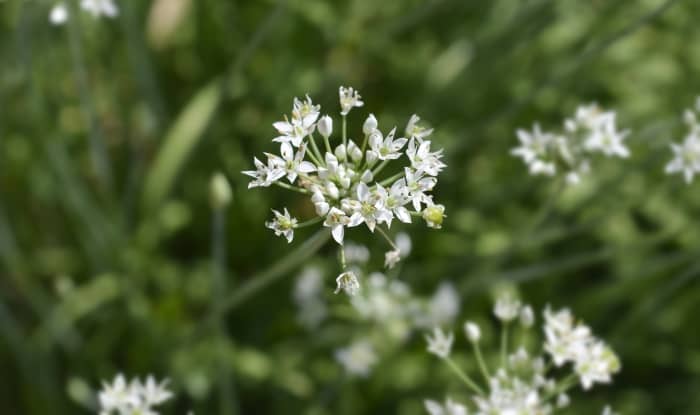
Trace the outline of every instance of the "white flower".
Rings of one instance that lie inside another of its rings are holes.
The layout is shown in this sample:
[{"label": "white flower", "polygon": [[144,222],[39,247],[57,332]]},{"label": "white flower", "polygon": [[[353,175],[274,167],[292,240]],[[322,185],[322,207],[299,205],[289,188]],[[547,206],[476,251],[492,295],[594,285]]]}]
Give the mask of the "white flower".
[{"label": "white flower", "polygon": [[158,383],[152,376],[148,376],[146,382],[142,383],[139,379],[135,379],[128,383],[122,374],[118,374],[115,378],[112,384],[103,382],[103,387],[98,396],[100,407],[100,414],[107,415],[114,413],[121,415],[132,415],[136,414],[153,415],[158,415],[152,408],[172,398],[173,394],[167,388],[168,380]]},{"label": "white flower", "polygon": [[440,160],[443,156],[442,153],[442,149],[431,153],[430,149],[431,141],[415,137],[410,139],[406,153],[406,154],[411,162],[411,167],[419,173],[424,173],[431,176],[437,176],[445,166],[447,165]]},{"label": "white flower", "polygon": [[520,146],[511,150],[512,155],[522,158],[525,163],[529,166],[530,173],[534,175],[540,174],[547,175],[554,175],[556,168],[554,163],[550,161],[551,153],[556,141],[556,136],[552,134],[542,132],[539,124],[535,123],[532,132],[520,129],[516,131]]},{"label": "white flower", "polygon": [[611,112],[611,115],[594,130],[590,134],[584,143],[584,147],[589,151],[599,151],[608,156],[616,156],[626,158],[630,155],[628,148],[624,145],[623,141],[629,133],[629,131],[617,131],[615,125],[615,114]]},{"label": "white flower", "polygon": [[393,128],[386,137],[383,137],[381,132],[375,129],[369,136],[369,143],[370,147],[377,155],[378,159],[383,160],[394,160],[399,158],[402,154],[400,151],[408,140],[405,138],[400,138],[394,139],[396,128]]},{"label": "white flower", "polygon": [[333,128],[333,122],[332,118],[327,115],[325,115],[318,121],[317,128],[319,132],[323,137],[328,138],[332,134]]},{"label": "white flower", "polygon": [[294,119],[302,120],[304,125],[312,125],[318,119],[320,112],[320,105],[314,105],[311,99],[307,93],[305,101],[302,101],[295,97],[293,101],[293,106],[292,115]]},{"label": "white flower", "polygon": [[481,337],[481,332],[479,326],[475,323],[470,321],[466,321],[464,325],[464,330],[467,337],[469,341],[474,342],[478,342]]},{"label": "white flower", "polygon": [[434,327],[432,337],[426,334],[425,338],[428,344],[427,351],[441,358],[447,358],[450,354],[452,346],[454,340],[454,336],[452,332],[445,333],[438,327]]},{"label": "white flower", "polygon": [[671,148],[673,152],[674,158],[666,165],[665,170],[666,174],[671,174],[681,172],[687,184],[692,182],[695,174],[700,173],[700,137],[694,134],[690,134],[685,139],[682,144],[671,144]]},{"label": "white flower", "polygon": [[424,127],[418,126],[417,124],[420,120],[420,116],[413,114],[410,118],[405,130],[406,137],[414,138],[420,140],[431,135],[434,129],[427,129]]},{"label": "white flower", "polygon": [[431,204],[432,200],[426,193],[433,189],[437,182],[436,177],[426,177],[420,172],[416,172],[409,168],[404,168],[404,176],[392,185],[392,192],[400,201],[400,196],[405,196],[412,204],[416,211],[421,211],[421,204]]},{"label": "white flower", "polygon": [[601,415],[619,415],[619,414],[613,411],[609,405],[606,405],[603,409]]},{"label": "white flower", "polygon": [[595,383],[611,383],[611,375],[619,371],[620,366],[618,358],[610,348],[601,341],[595,340],[591,343],[586,345],[586,348],[578,351],[575,364],[575,370],[579,377],[582,387],[586,390],[590,389]]},{"label": "white flower", "polygon": [[437,229],[440,229],[444,218],[445,217],[444,213],[445,207],[439,204],[430,204],[422,211],[422,216],[428,226],[429,227]]},{"label": "white flower", "polygon": [[[387,212],[384,211],[383,204],[381,198],[371,192],[368,186],[364,183],[360,182],[357,187],[357,199],[351,201],[357,203],[346,203],[348,209],[352,209],[355,213],[360,215],[362,220],[373,233],[378,222],[380,223],[387,220]],[[350,202],[351,200],[346,199],[345,202]]]},{"label": "white flower", "polygon": [[529,328],[534,324],[535,318],[534,312],[531,306],[527,305],[521,308],[520,313],[520,322],[524,327]]},{"label": "white flower", "polygon": [[99,17],[103,16],[112,18],[116,17],[119,13],[119,11],[113,0],[81,0],[81,8],[91,14],[95,17]]},{"label": "white flower", "polygon": [[68,20],[69,16],[69,12],[67,7],[64,2],[59,2],[53,6],[50,12],[49,19],[52,24],[57,25],[62,25]]},{"label": "white flower", "polygon": [[557,396],[556,404],[557,408],[564,408],[568,406],[570,403],[570,399],[569,397],[566,393],[562,393]]},{"label": "white flower", "polygon": [[292,242],[294,235],[294,229],[298,222],[296,218],[291,217],[287,209],[284,207],[284,215],[276,210],[272,210],[276,218],[273,221],[265,223],[266,227],[274,231],[276,236],[282,235],[286,238],[288,243]]},{"label": "white flower", "polygon": [[125,377],[121,374],[118,374],[111,384],[103,382],[103,387],[98,396],[101,407],[103,411],[121,410],[123,408],[140,406],[140,398],[126,381]]},{"label": "white flower", "polygon": [[374,115],[370,113],[369,115],[363,124],[363,133],[368,136],[372,134],[377,128],[378,124],[377,120]]},{"label": "white flower", "polygon": [[347,294],[351,296],[356,296],[360,289],[360,285],[358,280],[354,272],[350,271],[345,271],[339,275],[336,279],[337,287],[334,293],[337,294],[342,290]]},{"label": "white flower", "polygon": [[459,313],[460,305],[460,297],[453,284],[449,282],[442,282],[430,299],[428,306],[428,319],[432,325],[441,325],[451,323]]},{"label": "white flower", "polygon": [[402,257],[407,257],[410,253],[412,249],[412,242],[410,237],[407,233],[403,232],[399,232],[395,238],[395,243],[398,248],[401,252]]},{"label": "white flower", "polygon": [[350,242],[346,242],[344,245],[345,254],[347,263],[352,264],[352,263],[363,264],[367,263],[370,257],[370,253],[368,248],[366,246],[357,244]]},{"label": "white flower", "polygon": [[278,162],[273,159],[268,158],[268,164],[266,165],[256,158],[254,158],[254,163],[256,167],[256,171],[243,171],[242,173],[255,179],[249,183],[248,188],[258,187],[260,186],[267,187],[286,175],[285,171]]},{"label": "white flower", "polygon": [[381,202],[380,206],[383,210],[380,215],[383,222],[386,222],[388,227],[390,227],[394,216],[404,223],[411,223],[411,216],[409,211],[404,205],[408,203],[409,199],[406,194],[406,188],[403,182],[403,178],[395,182],[388,191],[379,183],[376,184],[376,192],[377,196]]},{"label": "white flower", "polygon": [[355,90],[351,87],[346,88],[341,86],[339,89],[339,98],[341,109],[341,115],[346,116],[350,111],[354,107],[362,107],[364,104],[358,91]]},{"label": "white flower", "polygon": [[343,245],[344,229],[346,226],[350,227],[359,225],[361,222],[361,218],[358,213],[351,216],[353,217],[348,217],[343,210],[333,207],[328,213],[324,222],[324,226],[331,228],[332,235],[334,239],[338,244]]},{"label": "white flower", "polygon": [[275,122],[273,125],[281,135],[273,139],[274,142],[287,143],[291,143],[294,147],[299,147],[305,137],[311,133],[314,127],[314,124],[309,124],[303,119],[294,118],[290,121],[288,120]]},{"label": "white flower", "polygon": [[360,340],[351,344],[350,346],[336,350],[335,355],[336,360],[340,363],[349,374],[363,377],[367,377],[370,373],[372,367],[377,363],[378,358],[371,344],[366,340]]},{"label": "white flower", "polygon": [[283,142],[280,147],[280,153],[281,157],[271,154],[266,154],[270,159],[274,160],[273,163],[283,169],[286,173],[287,178],[291,184],[294,182],[300,173],[304,175],[316,171],[316,166],[312,163],[308,161],[304,161],[305,151],[306,149],[303,143],[299,145],[298,151],[294,154],[294,149],[291,144],[287,142]]},{"label": "white flower", "polygon": [[384,264],[386,268],[391,269],[399,262],[401,258],[401,254],[400,250],[396,249],[392,250],[385,253],[385,264]]},{"label": "white flower", "polygon": [[172,398],[173,394],[167,388],[168,380],[166,379],[159,383],[155,379],[152,375],[149,375],[143,384],[137,379],[134,387],[139,391],[142,397],[143,403],[146,407],[156,406]]},{"label": "white flower", "polygon": [[507,323],[513,320],[518,317],[520,310],[520,301],[516,299],[511,295],[501,295],[497,300],[493,311],[495,316],[500,320]]},{"label": "white flower", "polygon": [[448,397],[443,405],[438,402],[431,400],[425,400],[424,403],[426,409],[430,415],[468,415],[467,407],[454,401],[453,401]]},{"label": "white flower", "polygon": [[477,415],[486,415],[495,414],[506,415],[533,414],[531,415],[549,414],[551,410],[544,400],[540,397],[537,388],[517,378],[509,378],[505,375],[492,378],[490,382],[490,393],[488,397],[476,396],[474,399],[478,409]]}]

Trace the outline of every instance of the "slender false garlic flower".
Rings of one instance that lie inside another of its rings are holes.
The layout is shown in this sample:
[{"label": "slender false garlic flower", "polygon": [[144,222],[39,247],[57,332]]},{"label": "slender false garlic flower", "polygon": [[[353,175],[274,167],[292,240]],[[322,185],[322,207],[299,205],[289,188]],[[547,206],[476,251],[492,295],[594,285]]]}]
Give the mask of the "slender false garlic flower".
[{"label": "slender false garlic flower", "polygon": [[428,139],[433,130],[419,125],[420,119],[416,114],[410,117],[402,137],[395,127],[385,133],[380,130],[377,118],[371,114],[365,119],[359,137],[348,133],[347,116],[354,109],[364,105],[359,92],[351,88],[340,87],[339,94],[341,121],[340,135],[334,131],[334,120],[328,115],[321,116],[321,106],[314,104],[308,94],[304,101],[294,97],[291,117],[273,124],[279,135],[272,140],[280,145],[280,154],[265,153],[266,161],[254,159],[255,170],[242,172],[252,178],[248,187],[267,187],[274,185],[306,195],[314,206],[316,216],[302,222],[293,217],[285,208],[283,213],[274,210],[274,219],[265,225],[291,243],[296,229],[321,223],[330,230],[332,237],[341,247],[341,262],[344,271],[338,278],[338,289],[352,295],[358,291],[357,280],[350,271],[345,271],[343,244],[346,229],[364,224],[371,232],[377,230],[393,248],[385,257],[387,269],[393,267],[404,255],[387,233],[394,219],[404,223],[411,223],[413,217],[422,217],[430,228],[440,228],[445,217],[444,206],[434,202],[431,192],[437,183],[437,176],[445,167],[442,150],[433,150]]},{"label": "slender false garlic flower", "polygon": [[[553,311],[548,307],[543,312],[543,325],[544,339],[540,353],[533,355],[521,344],[511,354],[507,333],[510,326],[519,316],[520,328],[526,334],[535,323],[532,308],[511,297],[501,297],[496,303],[494,314],[503,323],[499,364],[496,368],[488,367],[481,353],[482,336],[480,327],[473,321],[465,322],[464,329],[466,337],[471,344],[485,385],[481,386],[450,359],[452,333],[436,329],[433,337],[428,337],[428,352],[436,355],[446,362],[464,382],[473,394],[471,401],[474,412],[468,412],[478,415],[503,414],[522,414],[545,415],[556,413],[570,404],[570,398],[566,393],[577,384],[587,391],[597,383],[611,383],[613,375],[620,370],[620,362],[612,349],[602,340],[593,335],[590,328],[574,318],[569,309]],[[447,405],[443,406],[433,401],[425,400],[426,409],[431,415],[450,413]],[[562,374],[562,367],[571,372],[559,380],[552,371]],[[459,413],[467,413],[468,407],[460,404]],[[613,413],[607,406],[603,414]]]},{"label": "slender false garlic flower", "polygon": [[[119,9],[113,0],[81,0],[80,5],[81,9],[90,14],[96,18],[102,17],[113,18],[117,17],[119,13]],[[52,24],[57,25],[61,25],[65,24],[70,16],[69,9],[64,1],[60,1],[53,6],[49,14],[49,19]]]},{"label": "slender false garlic flower", "polygon": [[696,101],[695,108],[686,110],[684,114],[684,121],[688,127],[688,131],[682,143],[673,143],[670,145],[674,158],[666,165],[665,170],[666,174],[682,174],[687,185],[693,182],[694,176],[700,172],[700,122],[698,122],[698,116],[700,113],[700,96]]},{"label": "slender false garlic flower", "polygon": [[143,383],[138,377],[128,382],[123,374],[118,374],[115,378],[112,383],[103,382],[103,387],[98,396],[100,407],[99,415],[139,415],[144,414],[157,415],[160,414],[153,409],[158,406],[173,397],[172,392],[167,389],[168,379],[158,383],[153,376],[149,375]]},{"label": "slender false garlic flower", "polygon": [[536,122],[531,131],[519,129],[515,132],[521,145],[513,148],[511,154],[522,159],[528,167],[530,174],[535,175],[555,176],[559,174],[563,174],[568,184],[575,184],[579,183],[583,174],[587,174],[591,169],[591,160],[593,156],[601,154],[608,157],[628,158],[630,154],[629,150],[625,145],[624,140],[629,134],[628,130],[619,131],[616,125],[616,113],[612,111],[604,111],[595,104],[578,107],[573,117],[564,120],[564,129],[560,133],[544,132]]}]

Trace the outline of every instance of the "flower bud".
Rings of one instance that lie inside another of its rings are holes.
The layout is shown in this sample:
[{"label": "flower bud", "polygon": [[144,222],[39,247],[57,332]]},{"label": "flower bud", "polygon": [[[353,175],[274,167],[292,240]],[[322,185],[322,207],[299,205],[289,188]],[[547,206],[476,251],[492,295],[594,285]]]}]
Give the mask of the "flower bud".
[{"label": "flower bud", "polygon": [[378,124],[377,120],[373,114],[369,114],[363,125],[363,132],[365,135],[369,135],[373,133],[376,129],[378,125]]},{"label": "flower bud", "polygon": [[422,215],[428,226],[429,227],[437,229],[440,229],[444,218],[445,217],[444,213],[445,207],[439,204],[437,205],[431,205],[426,207],[423,211]]},{"label": "flower bud", "polygon": [[368,166],[371,167],[375,164],[378,158],[378,157],[377,153],[369,149],[366,153],[366,161]]},{"label": "flower bud", "polygon": [[469,341],[475,343],[479,341],[481,337],[481,332],[479,326],[471,321],[467,321],[464,325],[465,334]]},{"label": "flower bud", "polygon": [[230,186],[225,176],[221,173],[217,172],[212,177],[210,181],[210,200],[213,209],[217,210],[222,209],[229,205],[232,199],[232,194]]},{"label": "flower bud", "polygon": [[329,196],[334,199],[338,199],[339,197],[339,190],[336,185],[332,182],[328,182],[326,186],[326,189]]},{"label": "flower bud", "polygon": [[342,144],[341,144],[336,147],[335,151],[335,155],[339,161],[345,161],[347,154],[346,150],[346,146]]},{"label": "flower bud", "polygon": [[534,323],[535,318],[533,310],[528,304],[521,309],[520,314],[520,322],[523,327],[528,328],[532,327]]},{"label": "flower bud", "polygon": [[323,115],[319,120],[317,126],[319,132],[324,138],[328,138],[331,134],[333,129],[333,122],[332,118],[327,115]]},{"label": "flower bud", "polygon": [[346,151],[349,156],[353,161],[353,162],[358,163],[362,158],[362,152],[358,146],[351,140],[349,140]]},{"label": "flower bud", "polygon": [[367,169],[368,170],[365,170],[360,179],[362,182],[367,183],[371,182],[374,178],[373,174],[372,174],[371,170]]}]

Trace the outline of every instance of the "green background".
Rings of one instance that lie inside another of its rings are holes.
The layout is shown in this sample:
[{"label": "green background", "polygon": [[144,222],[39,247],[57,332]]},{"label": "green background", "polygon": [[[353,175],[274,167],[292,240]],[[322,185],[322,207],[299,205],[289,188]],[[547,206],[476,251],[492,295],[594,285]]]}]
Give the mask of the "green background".
[{"label": "green background", "polygon": [[[331,294],[338,271],[333,243],[326,244],[310,259],[293,254],[315,230],[299,230],[292,246],[263,227],[272,209],[285,206],[303,218],[312,211],[306,199],[277,188],[246,190],[248,179],[239,172],[252,168],[252,157],[274,149],[272,123],[290,111],[292,98],[309,93],[325,112],[336,113],[338,85],[355,86],[367,105],[350,113],[350,131],[358,131],[367,112],[375,113],[383,126],[404,124],[414,111],[435,127],[434,146],[444,147],[447,165],[434,192],[449,216],[439,232],[418,224],[405,226],[415,245],[399,276],[418,294],[428,295],[444,280],[451,280],[462,294],[461,318],[488,319],[494,286],[514,282],[522,298],[539,309],[549,304],[569,307],[617,350],[624,366],[613,384],[573,393],[570,413],[597,414],[606,402],[627,414],[700,414],[700,286],[699,184],[685,185],[680,177],[663,175],[671,141],[683,138],[682,110],[692,106],[700,87],[700,3],[693,0],[594,0],[265,1],[201,0],[119,1],[120,18],[97,20],[79,11],[63,28],[47,23],[51,1],[5,0],[0,5],[0,413],[33,415],[88,413],[90,390],[120,371],[169,377],[178,397],[164,407],[163,413],[276,414],[420,414],[424,398],[440,399],[445,393],[466,402],[465,389],[426,349],[419,332],[378,365],[369,380],[349,379],[332,359],[332,352],[364,328],[336,317],[319,333],[303,331],[295,321],[290,289],[300,262],[315,261],[326,267],[328,303],[342,310],[348,299]],[[618,111],[619,126],[633,130],[627,142],[633,155],[629,160],[599,159],[581,185],[559,193],[550,179],[528,176],[525,166],[508,152],[517,142],[514,131],[538,121],[547,129],[555,129],[580,104],[593,102]],[[225,213],[225,299],[261,275],[275,281],[221,314],[222,325],[215,322],[217,292],[212,282],[212,214],[207,187],[213,172],[224,171],[232,186],[235,200]],[[348,236],[371,247],[375,269],[381,268],[386,243],[357,227]],[[291,253],[297,260],[277,275],[259,273]],[[466,367],[473,364],[461,334],[455,350]]]}]

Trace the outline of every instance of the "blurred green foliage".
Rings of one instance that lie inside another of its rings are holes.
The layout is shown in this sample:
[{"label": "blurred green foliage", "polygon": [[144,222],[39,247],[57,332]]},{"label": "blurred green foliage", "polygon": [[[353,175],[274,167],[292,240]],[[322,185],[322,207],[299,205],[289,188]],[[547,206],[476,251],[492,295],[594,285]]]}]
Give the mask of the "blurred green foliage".
[{"label": "blurred green foliage", "polygon": [[[308,93],[328,111],[337,109],[337,86],[350,85],[360,89],[367,106],[353,113],[350,129],[358,130],[366,112],[375,112],[384,125],[404,125],[409,115],[417,112],[436,129],[434,141],[445,148],[448,166],[435,191],[449,214],[441,232],[411,226],[414,248],[400,275],[418,293],[431,293],[442,279],[454,281],[463,296],[462,318],[488,315],[494,285],[515,282],[523,298],[537,306],[569,306],[617,350],[624,366],[613,385],[574,394],[571,413],[596,414],[606,401],[625,414],[700,413],[700,336],[695,319],[700,311],[700,191],[662,173],[670,141],[682,135],[681,113],[700,91],[700,3],[692,0],[583,1],[571,0],[234,1],[196,0],[120,1],[120,18],[100,21],[83,14],[63,28],[48,24],[49,1],[0,1],[0,328],[0,405],[6,414],[88,413],[79,406],[93,404],[90,389],[119,370],[132,375],[151,373],[171,377],[178,399],[166,412],[268,414],[287,413],[332,414],[423,413],[422,399],[460,393],[459,383],[426,352],[419,334],[380,364],[369,380],[347,379],[332,358],[332,350],[347,341],[349,326],[339,324],[322,336],[306,332],[294,321],[289,278],[307,257],[291,263],[290,270],[234,308],[217,313],[212,275],[212,218],[207,185],[214,171],[223,170],[233,186],[233,202],[226,212],[225,284],[228,296],[311,237],[311,231],[298,231],[292,247],[263,228],[271,208],[288,206],[298,212],[312,212],[303,199],[275,189],[249,190],[240,171],[251,167],[253,157],[271,149],[272,123],[289,111],[292,97]],[[537,119],[546,127],[555,126],[580,103],[592,101],[619,110],[620,125],[630,127],[631,160],[601,162],[581,185],[556,196],[549,180],[527,176],[523,164],[509,155],[516,127],[528,127]],[[385,245],[353,230],[349,236],[368,245],[379,270]],[[316,257],[334,260],[336,252],[327,244]],[[543,224],[532,230],[531,221],[546,207]],[[327,288],[332,290],[337,269],[327,268]],[[329,295],[329,301],[342,309],[348,299]]]}]

